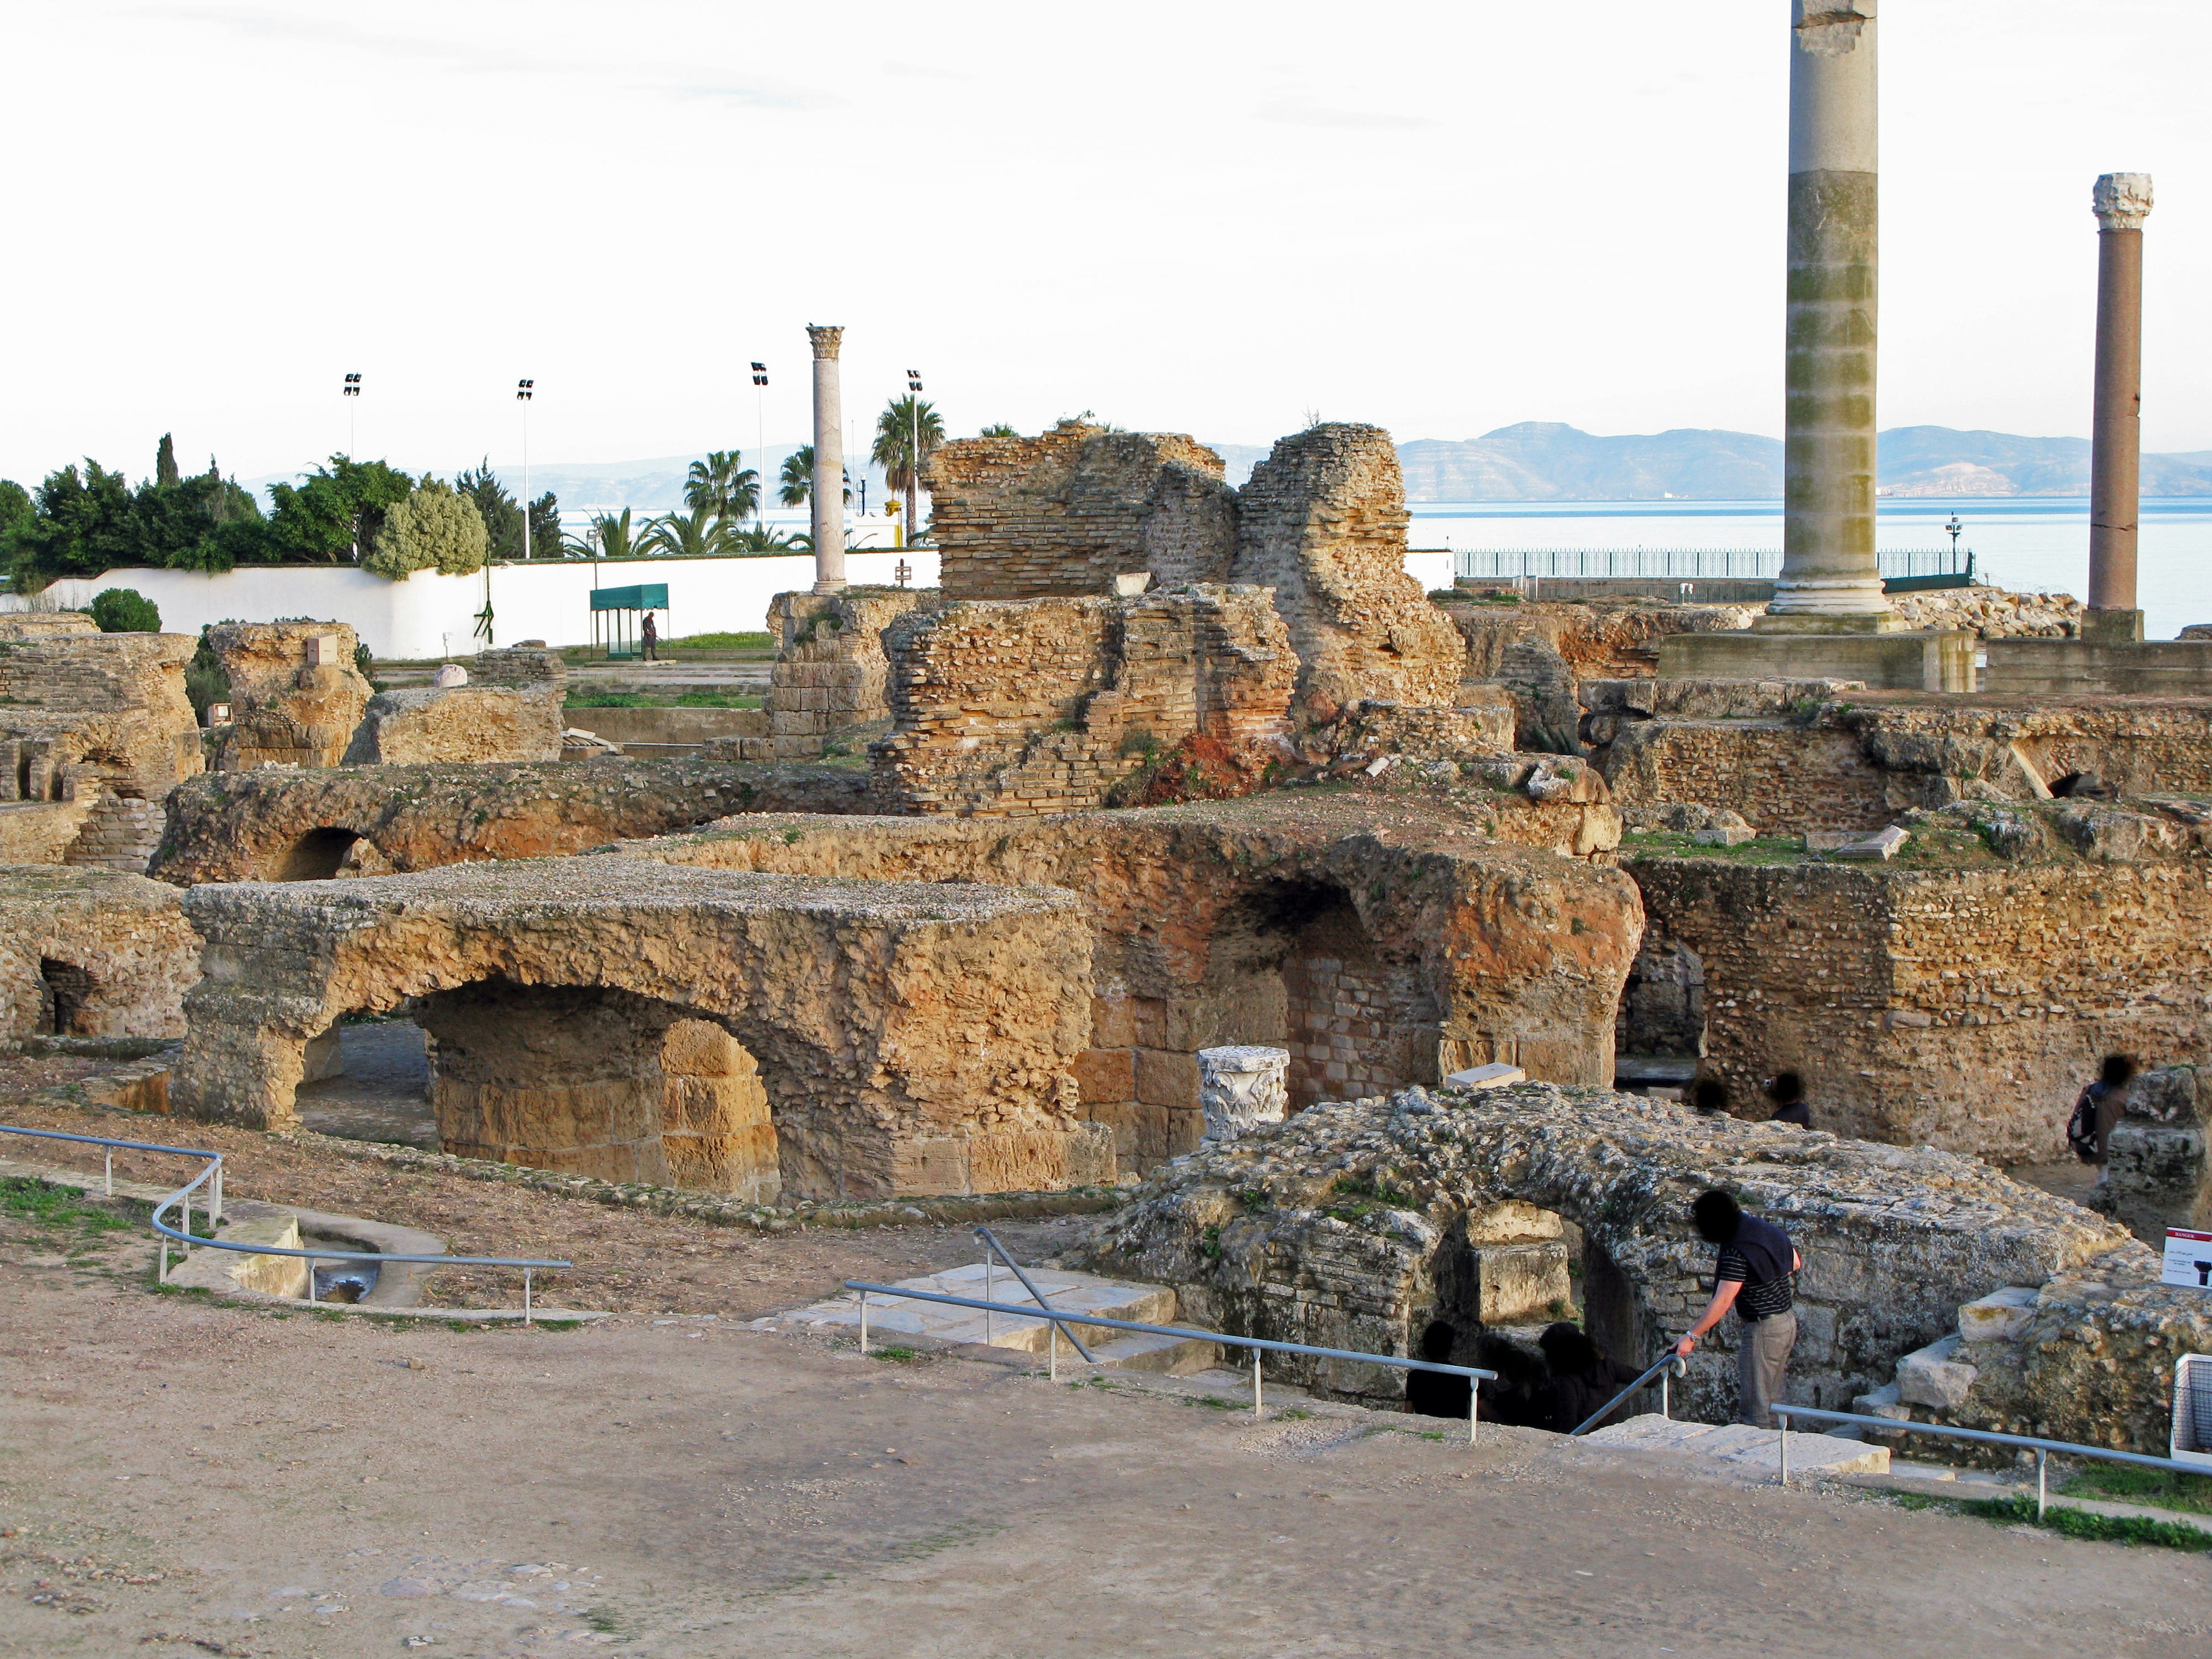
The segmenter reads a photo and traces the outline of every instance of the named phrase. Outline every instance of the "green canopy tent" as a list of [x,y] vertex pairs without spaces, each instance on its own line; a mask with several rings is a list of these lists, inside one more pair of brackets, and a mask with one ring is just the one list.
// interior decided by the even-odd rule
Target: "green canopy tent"
[[639,656],[638,632],[644,613],[656,611],[666,613],[669,607],[667,584],[659,583],[594,589],[591,595],[592,646],[610,659],[635,659]]

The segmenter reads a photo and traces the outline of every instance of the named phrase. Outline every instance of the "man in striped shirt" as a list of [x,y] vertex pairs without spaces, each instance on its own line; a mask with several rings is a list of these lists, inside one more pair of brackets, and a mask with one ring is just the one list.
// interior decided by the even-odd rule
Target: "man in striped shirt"
[[1692,1218],[1701,1237],[1718,1247],[1714,1290],[1709,1306],[1676,1346],[1676,1352],[1686,1357],[1734,1306],[1742,1326],[1739,1348],[1740,1422],[1766,1429],[1777,1426],[1770,1407],[1783,1396],[1788,1361],[1799,1329],[1793,1306],[1795,1274],[1802,1268],[1802,1257],[1781,1227],[1743,1214],[1732,1194],[1715,1189],[1701,1193],[1692,1204]]

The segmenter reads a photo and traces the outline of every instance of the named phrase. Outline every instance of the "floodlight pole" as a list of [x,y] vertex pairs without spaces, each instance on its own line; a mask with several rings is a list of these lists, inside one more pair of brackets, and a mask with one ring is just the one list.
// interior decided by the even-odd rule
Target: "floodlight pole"
[[527,562],[532,556],[532,544],[530,476],[528,439],[528,416],[534,392],[534,379],[519,380],[515,396],[522,405],[522,432],[525,492],[523,501],[525,558]]

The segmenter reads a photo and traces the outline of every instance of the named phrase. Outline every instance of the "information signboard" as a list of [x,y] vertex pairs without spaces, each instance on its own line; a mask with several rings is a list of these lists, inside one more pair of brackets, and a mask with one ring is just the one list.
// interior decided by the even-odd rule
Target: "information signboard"
[[2212,1232],[2170,1228],[2166,1231],[2161,1283],[2212,1290]]

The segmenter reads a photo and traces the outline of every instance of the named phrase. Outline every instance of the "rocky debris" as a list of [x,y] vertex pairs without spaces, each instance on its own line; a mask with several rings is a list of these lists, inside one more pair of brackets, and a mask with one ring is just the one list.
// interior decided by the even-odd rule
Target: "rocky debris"
[[1458,761],[1474,757],[1492,757],[1510,755],[1515,748],[1516,716],[1511,697],[1497,686],[1462,686],[1462,704],[1451,708],[1413,708],[1368,698],[1345,704],[1332,720],[1309,727],[1297,736],[1297,755],[1301,762],[1344,771],[1387,757],[1419,761]]
[[[1756,836],[1758,830],[1732,809],[1711,807],[1693,803],[1673,803],[1662,805],[1633,805],[1620,809],[1624,828],[1633,832],[1686,835],[1704,844],[1733,846]],[[1721,831],[1719,837],[1708,842],[1704,838],[1707,832]]]
[[736,1040],[765,1085],[784,1188],[811,1196],[1030,1189],[1112,1178],[1110,1134],[1077,1121],[1073,1061],[1087,1039],[1091,951],[1081,901],[1060,889],[738,874],[633,857],[486,862],[337,884],[199,885],[184,896],[208,971],[187,1000],[187,1041],[173,1082],[182,1110],[258,1127],[291,1127],[307,1042],[347,1012],[410,1006],[438,1040],[434,1089],[443,1140],[605,1177],[665,1179],[694,1153],[715,1182],[743,1194],[756,1188],[757,1123],[743,1114],[745,1067],[677,1058],[689,1027],[708,1023]]
[[868,781],[861,772],[823,766],[753,766],[697,760],[641,760],[611,755],[589,765],[536,764],[428,765],[216,773],[193,779],[168,799],[167,828],[150,870],[160,879],[178,884],[290,879],[339,875],[347,862],[404,872],[473,860],[530,858],[580,852],[617,841],[690,829],[734,812],[769,811],[836,812],[866,809]]
[[1979,585],[1970,587],[1907,592],[1891,595],[1892,602],[1911,629],[1940,631],[1966,630],[1982,638],[2064,638],[2079,636],[2083,603],[2069,593],[2022,593]]
[[[1513,1202],[1559,1214],[1583,1230],[1586,1328],[1621,1358],[1646,1359],[1703,1308],[1712,1255],[1687,1223],[1691,1198],[1715,1184],[1790,1231],[1806,1259],[1792,1385],[1813,1403],[1837,1407],[1890,1377],[1898,1360],[1954,1329],[1959,1305],[2008,1285],[2040,1284],[2134,1246],[2117,1226],[2061,1199],[2014,1182],[1976,1159],[1698,1114],[1670,1103],[1595,1090],[1533,1084],[1465,1094],[1409,1089],[1389,1097],[1322,1104],[1224,1146],[1202,1149],[1157,1171],[1067,1265],[1171,1285],[1189,1314],[1224,1332],[1401,1355],[1432,1316],[1468,1325],[1460,1261],[1468,1219]],[[1700,1347],[1676,1396],[1689,1415],[1725,1419],[1735,1406],[1732,1322]],[[1364,1369],[1296,1358],[1280,1363],[1289,1379],[1339,1393],[1370,1393],[1389,1388]]]
[[220,734],[220,769],[245,770],[271,764],[325,767],[339,765],[374,690],[355,665],[357,639],[350,625],[301,620],[270,623],[223,623],[208,630],[208,641],[231,681],[232,721]]

